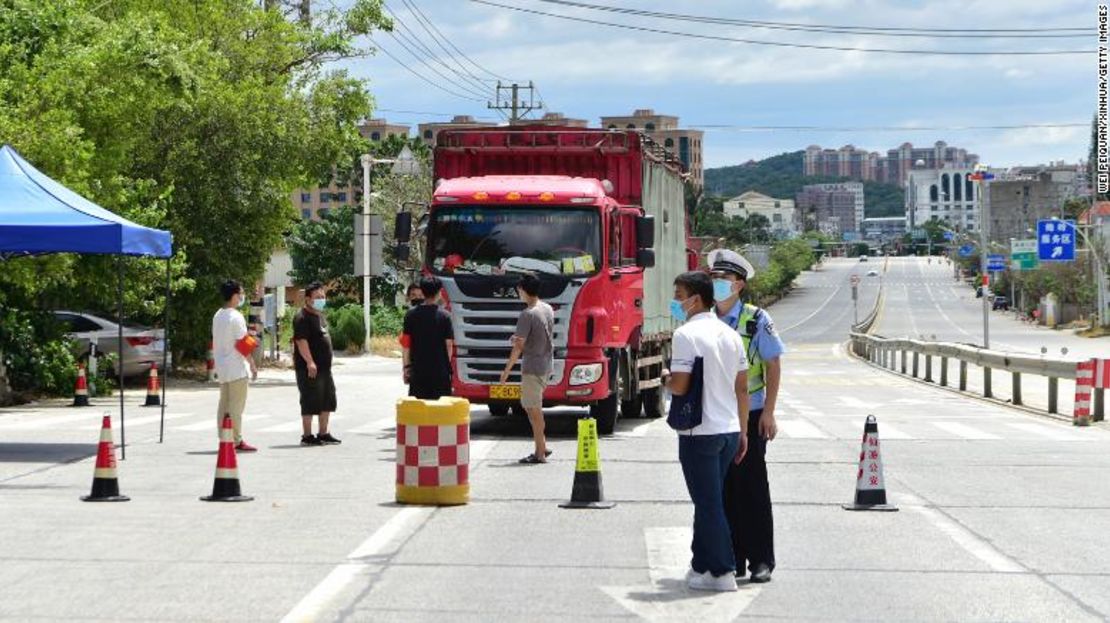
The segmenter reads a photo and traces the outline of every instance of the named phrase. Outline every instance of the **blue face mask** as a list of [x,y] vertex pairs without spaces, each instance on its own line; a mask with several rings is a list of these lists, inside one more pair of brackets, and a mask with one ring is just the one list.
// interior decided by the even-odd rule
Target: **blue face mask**
[[313,299],[312,305],[315,310],[320,311],[324,310],[326,306],[326,299]]
[[686,322],[687,317],[687,313],[684,307],[684,301],[671,300],[670,305],[670,311],[673,318],[680,323]]
[[714,297],[716,301],[723,301],[729,298],[733,293],[732,286],[732,282],[725,279],[713,279]]

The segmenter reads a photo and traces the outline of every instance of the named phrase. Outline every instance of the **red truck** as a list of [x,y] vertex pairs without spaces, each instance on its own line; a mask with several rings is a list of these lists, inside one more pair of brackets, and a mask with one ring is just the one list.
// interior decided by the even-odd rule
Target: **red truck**
[[661,374],[674,324],[669,314],[673,278],[689,267],[684,181],[679,165],[647,138],[633,131],[542,127],[512,127],[441,131],[434,152],[435,187],[426,229],[425,271],[440,277],[453,321],[456,348],[454,394],[488,406],[492,414],[519,413],[519,372],[504,386],[498,379],[510,353],[510,339],[522,305],[514,287],[522,272],[536,273],[541,282],[541,297],[555,309],[554,369],[544,396],[545,405],[588,406],[602,433],[611,433],[618,417],[659,417],[663,409]]

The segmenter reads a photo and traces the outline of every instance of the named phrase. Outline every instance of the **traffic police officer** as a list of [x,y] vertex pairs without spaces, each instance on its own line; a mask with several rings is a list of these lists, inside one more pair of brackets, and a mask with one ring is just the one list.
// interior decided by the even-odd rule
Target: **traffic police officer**
[[748,433],[749,441],[747,454],[742,461],[731,466],[725,482],[725,506],[732,534],[738,577],[745,575],[745,560],[751,573],[751,581],[757,583],[769,582],[775,563],[773,540],[773,519],[766,463],[766,444],[777,436],[777,426],[774,414],[781,380],[781,356],[785,351],[785,346],[776,331],[770,315],[758,306],[741,302],[740,297],[749,280],[756,274],[752,265],[738,253],[727,249],[712,252],[708,259],[714,283],[717,316],[740,333],[749,364],[748,375],[750,406]]

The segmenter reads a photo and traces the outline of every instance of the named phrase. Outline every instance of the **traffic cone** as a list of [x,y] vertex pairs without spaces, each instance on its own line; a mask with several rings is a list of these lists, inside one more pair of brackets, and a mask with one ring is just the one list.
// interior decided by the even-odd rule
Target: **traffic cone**
[[578,420],[578,451],[571,500],[558,506],[562,508],[576,509],[580,508],[607,509],[614,507],[616,503],[604,501],[603,489],[598,448],[598,437],[596,420],[592,417]]
[[877,421],[873,415],[869,415],[866,421],[861,448],[854,503],[842,505],[845,510],[860,511],[898,511],[896,507],[887,503],[886,493],[882,467]]
[[90,495],[81,497],[81,501],[94,502],[118,502],[129,501],[129,497],[120,495],[119,491],[110,416],[106,414],[103,418],[92,486]]
[[89,406],[89,401],[87,380],[85,368],[84,364],[78,364],[78,375],[75,383],[74,400],[72,406],[77,407]]
[[161,402],[159,392],[159,381],[157,363],[152,363],[149,374],[146,400],[143,406],[160,406]]
[[207,353],[206,367],[207,373],[207,381],[212,382],[216,381],[214,354],[213,352],[214,346],[212,341],[210,341]]
[[241,494],[238,476],[236,456],[234,447],[232,421],[229,414],[225,414],[221,425],[219,446],[213,491],[211,495],[199,498],[204,501],[237,502],[254,500],[253,496],[245,496]]

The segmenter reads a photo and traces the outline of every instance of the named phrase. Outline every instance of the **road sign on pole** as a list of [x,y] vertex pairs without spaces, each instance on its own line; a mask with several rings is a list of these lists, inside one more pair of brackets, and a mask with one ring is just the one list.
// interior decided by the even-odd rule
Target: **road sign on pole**
[[974,254],[975,250],[973,244],[965,244],[959,248],[958,253],[961,258],[965,258],[969,257]]
[[1006,267],[1006,259],[1004,255],[998,254],[990,254],[987,258],[987,270],[993,272],[1004,271]]
[[1038,221],[1037,228],[1038,260],[1045,261],[1067,262],[1075,260],[1076,240],[1076,223],[1072,220],[1047,219]]
[[1038,244],[1036,239],[1021,240],[1011,239],[1011,269],[1020,271],[1031,270],[1037,267]]

